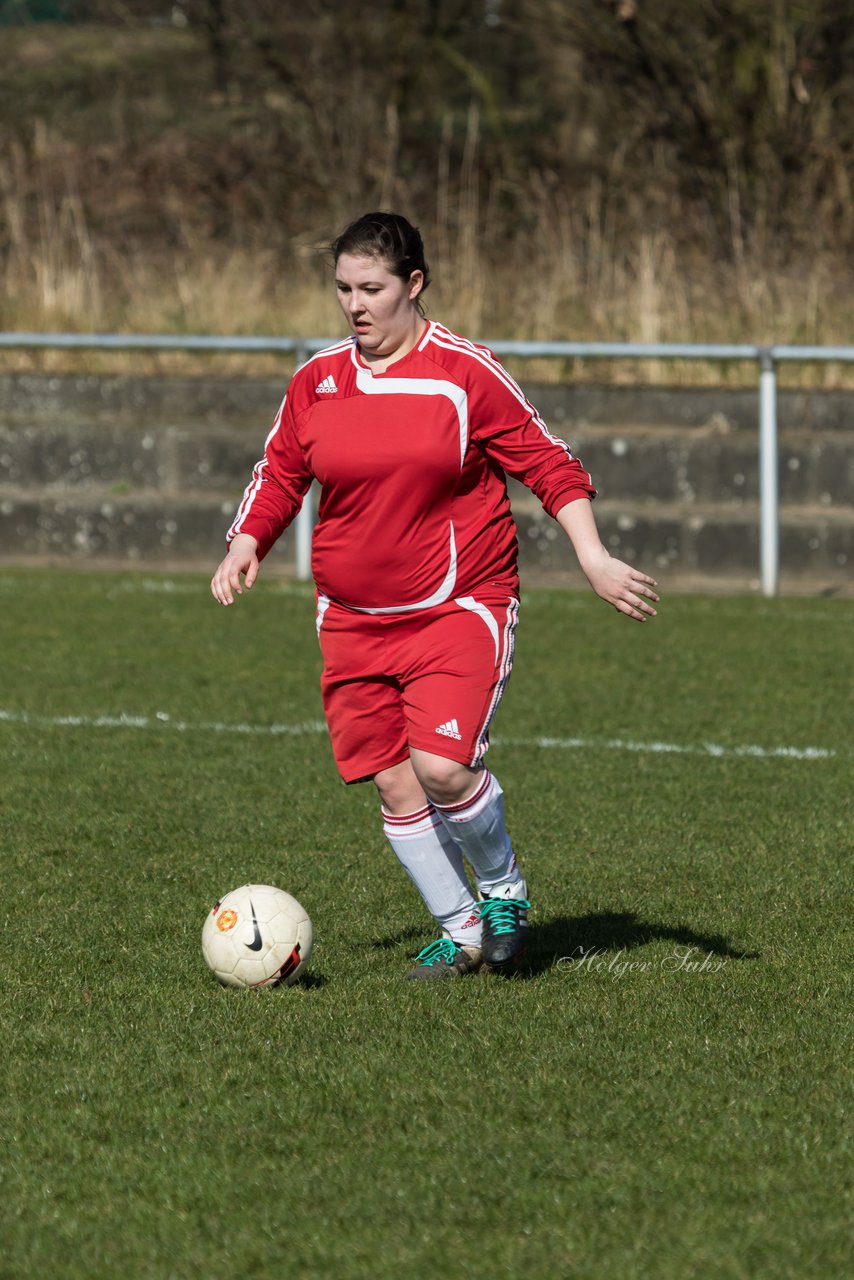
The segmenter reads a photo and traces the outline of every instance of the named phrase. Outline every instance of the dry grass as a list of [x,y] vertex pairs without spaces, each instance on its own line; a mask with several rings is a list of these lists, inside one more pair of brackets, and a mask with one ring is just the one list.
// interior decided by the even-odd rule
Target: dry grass
[[[513,339],[660,342],[781,342],[842,345],[850,341],[854,308],[844,271],[830,261],[813,261],[808,279],[792,274],[737,273],[700,262],[684,265],[672,239],[641,234],[631,251],[602,255],[594,278],[585,269],[586,254],[568,248],[556,259],[545,249],[494,265],[478,250],[472,233],[431,264],[435,280],[428,298],[428,313],[480,340]],[[259,247],[228,247],[190,235],[179,249],[137,250],[122,255],[98,249],[88,232],[82,202],[71,190],[58,207],[45,198],[37,220],[22,228],[4,264],[4,298],[0,306],[0,328],[7,331],[249,334],[334,337],[344,331],[326,261]],[[596,376],[621,381],[721,381],[720,365],[639,361],[596,364]],[[177,357],[28,353],[5,354],[5,367],[63,367],[115,368],[130,359],[137,370],[162,370]],[[821,365],[786,370],[786,378],[819,386],[851,385],[854,377],[843,365]],[[234,372],[281,369],[278,357],[231,357]],[[526,363],[528,375],[544,381],[566,373],[565,365],[547,359]],[[733,364],[724,374],[729,381],[754,383],[756,371]]]
[[[94,85],[92,103],[65,123],[46,108],[27,134],[11,130],[0,156],[0,329],[8,331],[98,331],[335,336],[343,331],[321,245],[339,228],[323,210],[283,221],[252,183],[223,192],[218,226],[216,199],[193,200],[204,166],[153,88],[150,65],[159,51],[155,32],[133,48],[146,77],[136,97],[119,73],[131,47],[119,36],[102,46],[78,30],[19,40],[18,59],[43,104],[47,77],[63,47],[72,73]],[[642,193],[618,214],[613,197],[595,180],[576,192],[535,173],[527,175],[530,192],[528,224],[508,231],[501,203],[482,172],[480,115],[473,106],[465,122],[462,150],[452,151],[450,118],[440,147],[432,207],[419,211],[435,282],[428,297],[430,314],[479,339],[590,340],[846,344],[854,331],[854,305],[848,261],[827,249],[794,259],[752,257],[741,242],[727,263],[712,256],[699,236],[683,237],[679,209],[673,207],[668,225],[648,226]],[[596,378],[657,381],[720,381],[720,367],[597,364]],[[5,353],[4,367],[115,369],[129,358],[120,356]],[[195,126],[226,167],[230,139],[218,138],[223,105],[200,96]],[[854,373],[836,365],[787,370],[786,378],[825,387],[852,384]],[[378,180],[376,203],[395,203],[406,193],[390,162]],[[234,371],[281,369],[281,360],[240,357]],[[134,370],[174,367],[175,357],[132,356]],[[566,374],[566,368],[544,360],[526,372],[545,379]],[[86,115],[98,115],[97,93],[104,93],[102,141],[96,142]],[[753,384],[756,370],[734,366],[724,377]],[[187,33],[179,33],[172,56],[188,59]],[[391,154],[395,120],[386,123]]]

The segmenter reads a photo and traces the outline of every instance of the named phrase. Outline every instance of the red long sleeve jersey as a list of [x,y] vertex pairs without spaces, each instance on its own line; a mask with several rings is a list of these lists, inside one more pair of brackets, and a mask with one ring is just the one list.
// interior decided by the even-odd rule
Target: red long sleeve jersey
[[347,339],[317,354],[295,373],[229,533],[229,540],[242,531],[255,537],[262,558],[294,517],[313,478],[319,481],[321,493],[312,546],[312,571],[319,591],[340,604],[365,612],[394,613],[424,608],[471,593],[483,583],[496,583],[518,592],[516,527],[512,519],[505,478],[508,473],[531,488],[551,516],[570,500],[596,496],[590,478],[565,443],[551,434],[521,390],[490,351],[430,322],[415,349],[377,375],[362,361],[355,339]]

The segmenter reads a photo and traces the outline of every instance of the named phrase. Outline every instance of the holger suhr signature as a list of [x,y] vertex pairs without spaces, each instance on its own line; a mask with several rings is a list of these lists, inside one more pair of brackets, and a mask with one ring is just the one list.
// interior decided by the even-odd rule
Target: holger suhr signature
[[666,956],[653,959],[630,958],[626,947],[610,954],[606,949],[577,947],[571,955],[560,957],[557,963],[571,965],[573,973],[607,973],[614,978],[620,978],[630,973],[661,970],[666,972],[700,974],[720,972],[728,962],[728,957],[717,955],[711,951],[703,953],[695,945],[678,949]]

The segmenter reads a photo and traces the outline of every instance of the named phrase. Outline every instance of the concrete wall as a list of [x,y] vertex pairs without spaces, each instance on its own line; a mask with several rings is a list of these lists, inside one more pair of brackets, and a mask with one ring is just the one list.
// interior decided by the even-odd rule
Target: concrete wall
[[[223,535],[283,394],[282,384],[260,380],[0,375],[0,555],[4,560],[214,566],[222,553]],[[665,581],[754,588],[758,577],[757,392],[541,386],[525,388],[555,432],[568,439],[600,488],[595,510],[604,539],[615,554],[637,563]],[[780,397],[781,574],[783,587],[830,592],[850,586],[854,549],[854,393],[784,392]],[[526,580],[579,579],[573,557],[560,531],[525,490],[511,485]],[[271,564],[289,570],[294,552],[288,533],[272,555]]]

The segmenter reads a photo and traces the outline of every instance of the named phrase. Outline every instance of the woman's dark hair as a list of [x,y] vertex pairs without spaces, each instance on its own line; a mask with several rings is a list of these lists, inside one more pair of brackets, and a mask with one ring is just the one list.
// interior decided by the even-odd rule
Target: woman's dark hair
[[424,255],[424,246],[420,232],[401,215],[382,212],[371,212],[353,221],[332,243],[330,248],[335,264],[342,254],[382,259],[392,273],[408,283],[414,271],[419,270],[423,273],[424,281],[418,301],[420,311],[420,299],[430,282],[430,274]]

